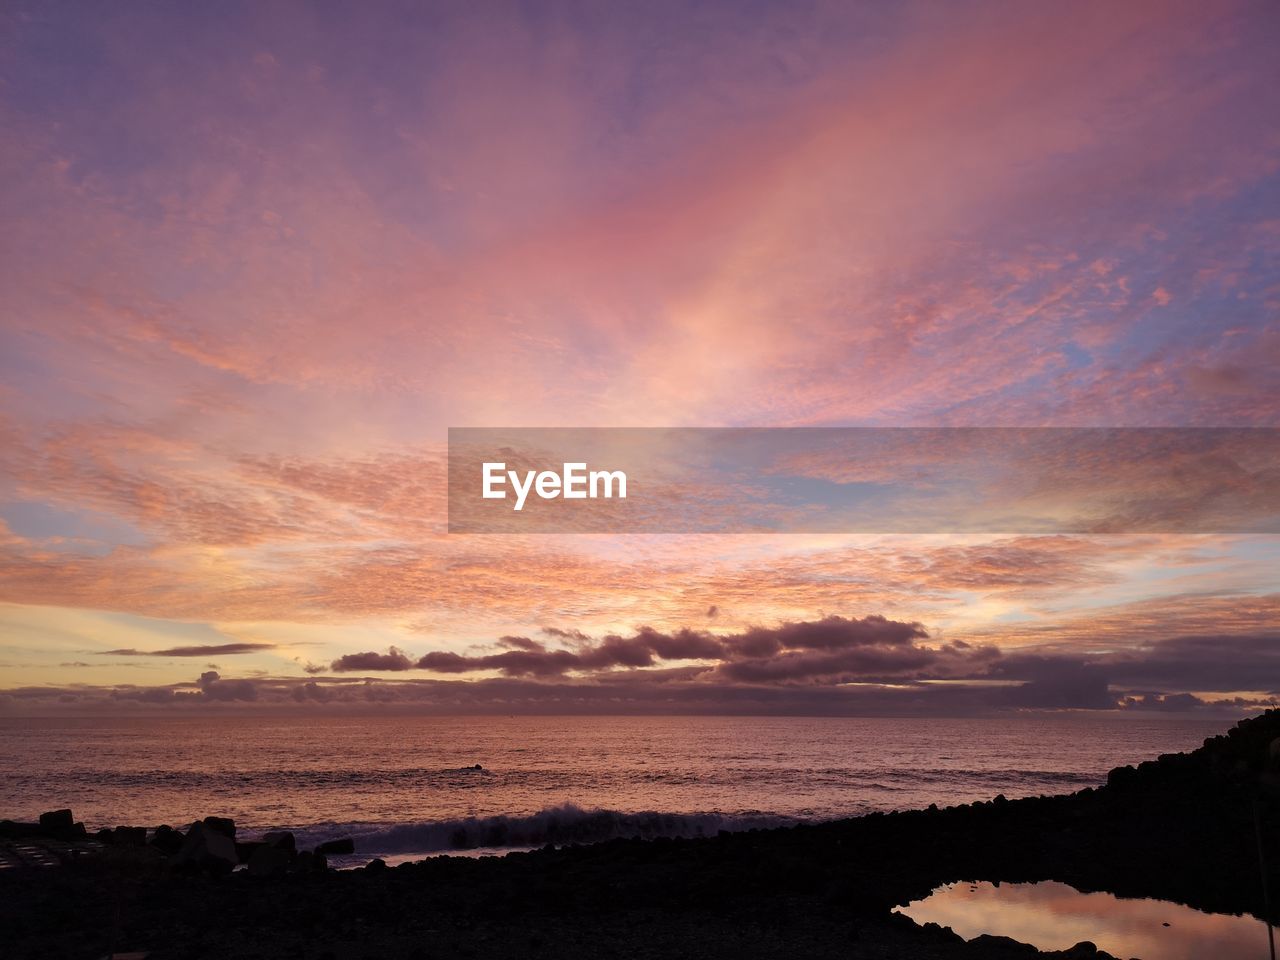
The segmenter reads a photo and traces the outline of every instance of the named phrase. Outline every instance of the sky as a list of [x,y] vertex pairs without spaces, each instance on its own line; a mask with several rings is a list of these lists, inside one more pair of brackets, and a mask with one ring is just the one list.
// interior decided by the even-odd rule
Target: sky
[[1249,712],[1280,697],[1280,537],[1264,534],[465,535],[448,533],[445,454],[448,427],[1280,426],[1280,8],[1270,0],[1144,3],[392,3],[47,4],[18,2],[0,12],[0,591],[0,713],[259,710],[500,712],[963,713],[1056,709]]

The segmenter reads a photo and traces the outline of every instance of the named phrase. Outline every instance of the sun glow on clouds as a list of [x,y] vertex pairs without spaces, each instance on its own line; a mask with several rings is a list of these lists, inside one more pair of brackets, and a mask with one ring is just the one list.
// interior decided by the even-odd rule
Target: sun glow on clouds
[[[1,99],[7,239],[0,275],[9,302],[0,324],[2,686],[195,682],[206,666],[188,657],[99,657],[102,651],[267,645],[214,657],[222,680],[268,675],[302,683],[345,654],[396,649],[490,656],[498,639],[553,627],[599,637],[686,628],[719,636],[838,615],[923,623],[931,639],[1076,655],[1186,636],[1254,637],[1276,633],[1274,537],[828,537],[458,538],[444,534],[443,429],[450,425],[798,425],[837,424],[1276,425],[1280,395],[1277,279],[1280,147],[1280,20],[1272,3],[850,5],[820,12],[767,4],[744,18],[735,4],[580,11],[552,4],[525,18],[459,11],[409,14],[222,5],[216,19],[195,8],[18,8]],[[1113,683],[1151,680],[1112,662]]]

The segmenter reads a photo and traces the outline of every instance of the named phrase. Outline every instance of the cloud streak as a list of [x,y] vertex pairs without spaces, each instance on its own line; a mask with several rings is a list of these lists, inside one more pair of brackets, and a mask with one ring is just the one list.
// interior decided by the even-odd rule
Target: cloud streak
[[234,655],[256,653],[261,651],[274,649],[275,644],[261,643],[228,643],[230,644],[184,646],[155,650],[140,650],[132,648],[123,648],[99,652],[103,656],[158,657],[201,657],[221,655]]

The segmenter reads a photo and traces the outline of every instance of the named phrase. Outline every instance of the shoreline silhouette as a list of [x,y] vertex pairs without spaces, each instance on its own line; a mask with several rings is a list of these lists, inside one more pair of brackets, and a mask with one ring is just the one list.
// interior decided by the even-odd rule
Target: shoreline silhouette
[[[1171,901],[1207,911],[1276,919],[1261,880],[1277,889],[1280,778],[1276,766],[1280,710],[1241,721],[1195,750],[1112,770],[1105,785],[1068,794],[867,815],[845,820],[686,839],[618,839],[477,858],[438,857],[391,867],[377,858],[361,869],[330,870],[325,857],[353,851],[350,840],[299,851],[291,834],[240,838],[232,821],[211,815],[182,830],[119,828],[91,839],[69,810],[50,811],[37,825],[0,821],[0,848],[11,861],[24,846],[53,852],[56,869],[23,863],[0,870],[0,897],[11,913],[10,956],[104,956],[113,948],[163,957],[570,956],[845,956],[888,957],[1009,957],[1038,955],[1033,948],[995,935],[963,940],[948,929],[916,923],[892,911],[952,881],[1061,882],[1080,890]],[[1106,956],[1087,944],[1053,956]]]

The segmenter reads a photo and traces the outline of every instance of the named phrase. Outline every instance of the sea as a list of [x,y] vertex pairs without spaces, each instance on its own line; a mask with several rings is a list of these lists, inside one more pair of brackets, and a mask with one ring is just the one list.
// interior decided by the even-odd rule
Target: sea
[[243,838],[271,829],[292,829],[303,846],[338,837],[353,837],[358,853],[334,865],[351,866],[379,856],[391,863],[445,853],[473,855],[624,837],[688,837],[849,817],[862,813],[1066,792],[1103,783],[1110,768],[1196,747],[1231,724],[1219,716],[1067,714],[974,719],[710,717],[300,717],[0,718],[0,818],[31,821],[43,810],[67,807],[92,830],[120,825],[183,826],[207,815],[232,816]]

